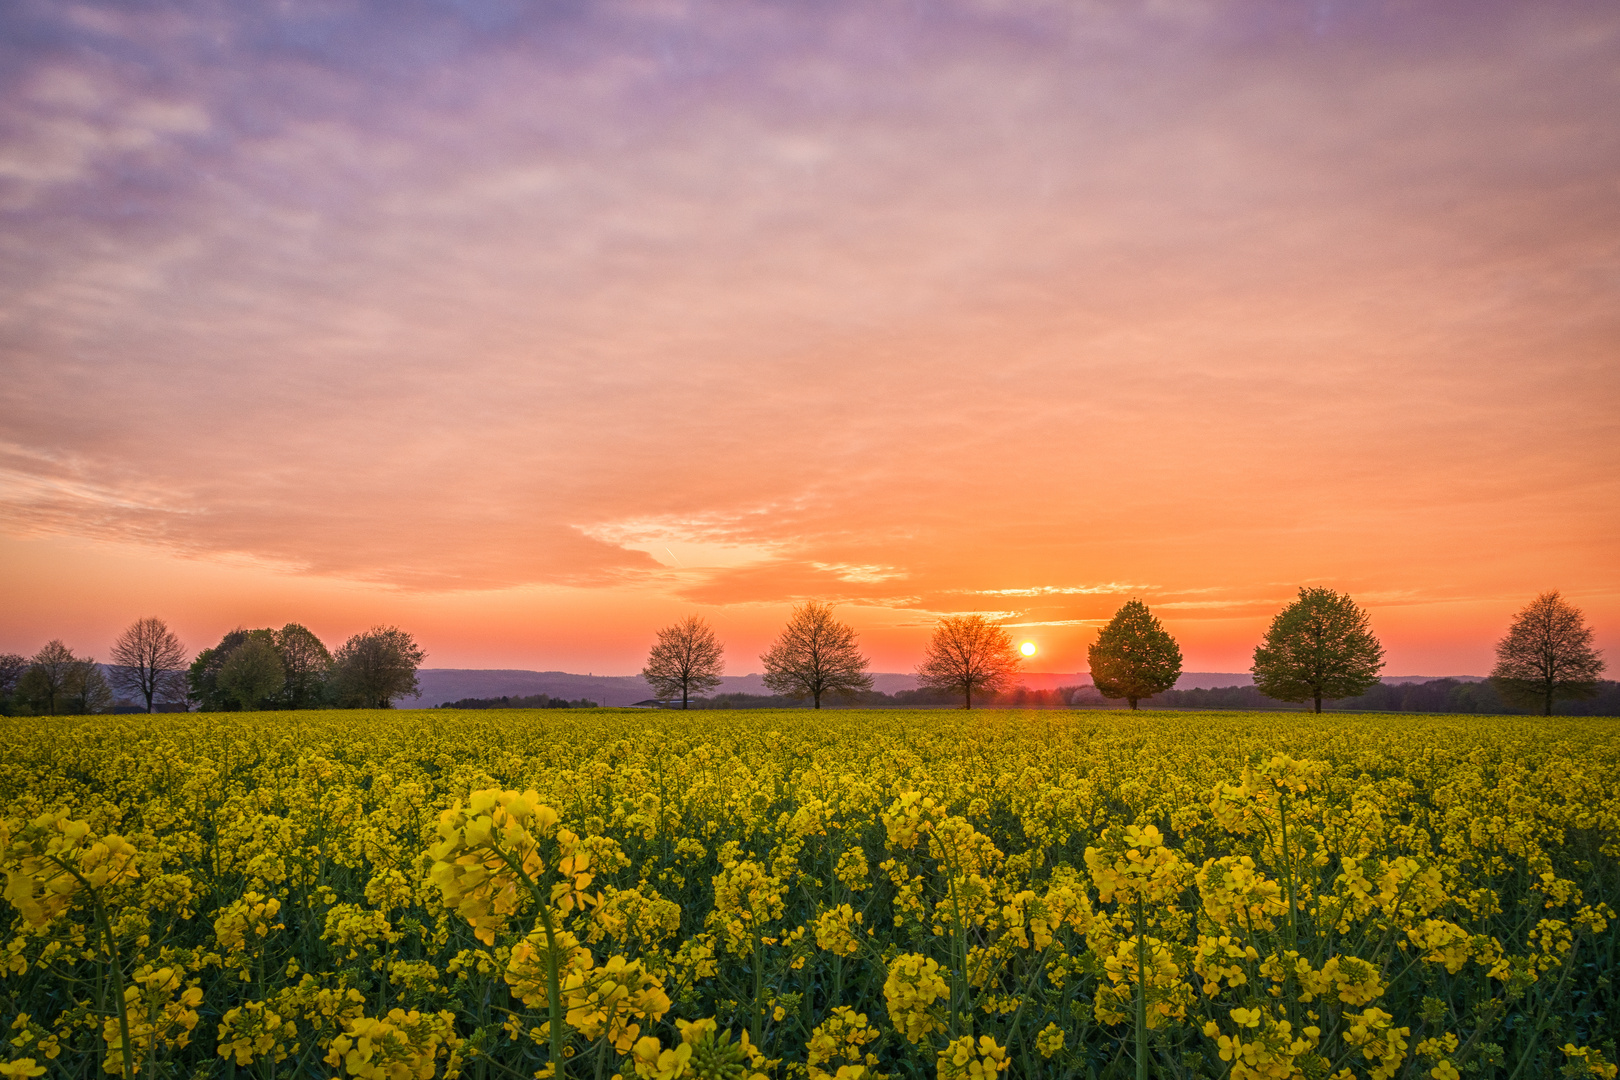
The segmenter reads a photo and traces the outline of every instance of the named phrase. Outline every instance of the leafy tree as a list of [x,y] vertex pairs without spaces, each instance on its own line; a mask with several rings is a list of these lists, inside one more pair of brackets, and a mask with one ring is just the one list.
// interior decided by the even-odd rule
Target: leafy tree
[[1141,601],[1133,599],[1125,603],[1099,633],[1098,640],[1087,649],[1093,686],[1106,698],[1125,698],[1132,710],[1138,709],[1138,700],[1172,689],[1181,673],[1182,657],[1178,644]]
[[79,666],[82,661],[59,639],[52,639],[30,659],[28,670],[19,678],[18,691],[36,713],[55,715],[66,707],[75,689],[75,679],[83,676]]
[[350,637],[334,656],[333,678],[336,685],[339,704],[349,707],[370,708],[392,708],[394,699],[416,694],[419,690],[416,672],[426,654],[416,644],[410,634],[395,627],[378,627]]
[[332,656],[317,636],[305,627],[296,623],[290,623],[274,634],[274,640],[285,674],[284,698],[288,708],[295,709],[313,708],[321,704],[325,697],[333,663]]
[[872,677],[865,672],[869,662],[858,650],[854,628],[834,620],[831,605],[810,601],[794,609],[787,625],[772,646],[761,658],[765,669],[763,681],[771,691],[793,698],[811,697],[817,710],[825,694],[845,695],[872,689]]
[[111,681],[115,688],[136,697],[144,699],[148,713],[154,712],[155,702],[166,702],[182,697],[185,691],[186,651],[178,638],[160,618],[141,618],[126,628],[113,644],[111,652]]
[[217,681],[219,691],[245,711],[262,709],[267,701],[280,694],[285,686],[285,671],[271,631],[260,630],[251,632],[248,640],[231,652],[219,669]]
[[679,694],[683,709],[688,707],[690,697],[721,685],[723,668],[723,647],[713,630],[701,616],[693,615],[658,631],[642,676],[660,698],[672,698]]
[[965,616],[947,616],[939,622],[916,671],[920,688],[958,693],[963,696],[966,708],[971,709],[974,691],[993,693],[1010,687],[1021,659],[1005,629],[977,614]]
[[1506,700],[1529,707],[1539,707],[1544,715],[1551,715],[1555,700],[1589,698],[1597,694],[1597,681],[1605,667],[1600,651],[1591,647],[1593,630],[1585,625],[1582,612],[1562,598],[1556,590],[1539,595],[1515,616],[1506,636],[1498,642],[1491,682]]
[[1265,695],[1284,702],[1314,701],[1314,712],[1321,713],[1323,700],[1357,696],[1377,683],[1385,652],[1370,628],[1370,616],[1348,596],[1323,587],[1300,588],[1297,600],[1275,616],[1261,644],[1255,650],[1253,664],[1255,686]]
[[216,646],[202,651],[188,668],[187,679],[191,698],[202,712],[226,711],[236,703],[220,689],[218,681],[219,672],[232,653],[250,639],[250,632],[239,627],[226,634]]

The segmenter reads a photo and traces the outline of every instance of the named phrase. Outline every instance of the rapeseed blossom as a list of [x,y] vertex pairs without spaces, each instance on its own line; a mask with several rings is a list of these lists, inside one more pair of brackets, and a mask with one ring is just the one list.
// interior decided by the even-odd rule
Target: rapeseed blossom
[[866,1080],[925,1075],[961,1080],[1128,1070],[1137,1052],[1200,1076],[1455,1080],[1482,1073],[1616,1078],[1606,1018],[1620,1014],[1614,906],[1620,902],[1620,744],[1609,721],[1303,716],[1062,713],[709,713],[696,718],[608,711],[568,714],[396,712],[0,720],[1,999],[14,1003],[0,1046],[0,1077],[179,1076],[215,1068],[392,1080],[489,1076]]

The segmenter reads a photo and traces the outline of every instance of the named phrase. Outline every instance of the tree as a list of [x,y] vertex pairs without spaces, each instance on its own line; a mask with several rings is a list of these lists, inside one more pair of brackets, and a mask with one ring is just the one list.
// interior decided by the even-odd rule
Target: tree
[[235,701],[223,692],[218,685],[219,672],[230,655],[249,640],[251,632],[239,627],[227,633],[215,647],[203,650],[192,663],[186,674],[191,698],[201,711],[211,712],[227,710]]
[[217,681],[219,691],[228,699],[236,702],[243,711],[260,710],[266,701],[281,693],[285,684],[285,671],[270,630],[252,631],[248,640],[231,652],[219,669]]
[[869,661],[859,653],[854,629],[833,619],[831,605],[810,601],[794,609],[787,625],[769,650],[760,657],[765,668],[763,682],[773,692],[794,698],[812,697],[816,709],[820,708],[823,694],[845,695],[871,689],[872,679],[865,671]]
[[1125,698],[1132,710],[1138,709],[1138,701],[1173,688],[1181,673],[1182,657],[1177,643],[1143,602],[1133,599],[1123,605],[1099,633],[1097,641],[1088,648],[1089,665],[1094,687],[1106,698]]
[[113,687],[144,700],[148,714],[154,712],[155,702],[167,702],[183,695],[187,653],[178,638],[161,619],[150,617],[137,620],[116,639],[111,650]]
[[1543,715],[1551,715],[1554,700],[1593,697],[1597,692],[1597,680],[1605,668],[1600,651],[1591,647],[1593,630],[1585,625],[1582,612],[1562,598],[1556,590],[1539,595],[1515,616],[1506,636],[1496,644],[1497,661],[1491,674],[1491,681],[1503,698],[1520,705],[1541,708]]
[[657,631],[657,640],[650,651],[648,661],[641,674],[659,697],[672,699],[677,693],[681,697],[683,709],[687,708],[690,695],[713,689],[721,684],[723,668],[723,648],[713,630],[701,616],[694,615]]
[[324,698],[333,663],[332,656],[317,636],[300,624],[290,623],[274,634],[274,642],[280,657],[285,674],[284,698],[289,709],[311,708],[320,704]]
[[17,689],[19,680],[29,667],[28,659],[18,654],[6,653],[0,655],[0,711],[9,714],[13,704],[13,696]]
[[947,616],[939,622],[916,671],[920,688],[952,692],[963,695],[966,708],[971,709],[974,691],[993,693],[1008,688],[1022,659],[1005,629],[977,614],[965,616]]
[[18,691],[28,702],[36,713],[55,715],[65,706],[74,689],[73,685],[80,661],[60,639],[52,639],[31,658],[28,670],[19,678]]
[[105,712],[113,706],[115,699],[113,688],[95,660],[87,657],[78,660],[72,669],[63,699],[63,711],[70,714],[87,715]]
[[1384,650],[1370,629],[1370,616],[1348,596],[1323,587],[1301,588],[1297,600],[1275,616],[1261,644],[1255,649],[1253,666],[1256,688],[1275,700],[1294,702],[1314,701],[1314,712],[1321,713],[1323,700],[1357,696],[1377,683],[1383,663]]
[[333,672],[340,704],[350,707],[371,708],[391,708],[396,698],[414,695],[420,691],[416,672],[426,654],[415,643],[410,634],[395,627],[380,626],[350,638],[335,654]]

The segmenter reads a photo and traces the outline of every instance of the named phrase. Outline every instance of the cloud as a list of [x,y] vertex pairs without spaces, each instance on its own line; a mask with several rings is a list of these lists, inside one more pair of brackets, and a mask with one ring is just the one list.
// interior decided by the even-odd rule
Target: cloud
[[1620,15],[1586,5],[1280,9],[1260,4],[585,5],[104,6],[33,1],[0,12],[0,423],[6,443],[0,514],[13,533],[135,541],[196,559],[241,554],[305,573],[428,592],[568,584],[705,603],[785,603],[808,596],[932,613],[980,596],[1045,625],[1088,625],[1133,590],[1180,619],[1262,615],[1280,577],[1313,577],[1418,596],[1479,595],[1552,565],[1596,588],[1620,588],[1601,549],[1614,530],[1617,465],[1616,135],[1602,106],[1613,100]]
[[1129,592],[1142,592],[1153,591],[1156,587],[1149,585],[1136,585],[1112,582],[1102,584],[1078,586],[1040,586],[1016,588],[974,590],[975,595],[1024,597],[1086,595],[1105,595]]

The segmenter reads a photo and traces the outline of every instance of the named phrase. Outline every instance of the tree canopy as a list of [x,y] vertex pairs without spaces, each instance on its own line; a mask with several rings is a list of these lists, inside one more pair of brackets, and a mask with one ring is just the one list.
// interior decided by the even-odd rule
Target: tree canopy
[[1385,652],[1370,627],[1370,616],[1347,595],[1324,587],[1300,588],[1297,600],[1275,616],[1261,644],[1255,650],[1253,664],[1255,684],[1263,694],[1283,702],[1313,701],[1315,712],[1321,713],[1323,700],[1350,697],[1363,693],[1378,682]]
[[333,657],[333,676],[339,704],[364,708],[391,708],[395,699],[414,695],[420,691],[416,672],[426,655],[409,633],[392,626],[379,626],[349,638]]
[[869,661],[859,652],[856,632],[849,626],[836,620],[831,605],[810,601],[794,609],[788,623],[771,647],[761,658],[764,668],[763,682],[773,692],[794,698],[810,697],[818,710],[825,694],[845,695],[872,689],[872,677],[865,672]]
[[693,615],[658,631],[642,676],[658,697],[668,699],[680,696],[683,709],[688,707],[690,698],[721,685],[723,669],[723,646],[708,623],[700,615]]
[[315,634],[301,624],[289,623],[274,634],[274,642],[285,673],[285,683],[282,691],[286,707],[293,709],[314,708],[324,703],[334,660],[325,646]]
[[962,616],[947,616],[938,623],[916,672],[920,687],[962,694],[966,708],[971,709],[974,692],[994,693],[1010,687],[1022,659],[1005,629],[978,614]]
[[1515,615],[1507,635],[1496,644],[1496,661],[1490,680],[1505,700],[1526,706],[1540,708],[1544,715],[1551,715],[1555,700],[1588,698],[1597,694],[1598,678],[1606,668],[1599,651],[1592,647],[1593,630],[1585,625],[1583,613],[1554,591],[1541,594]]
[[1127,700],[1131,709],[1136,710],[1140,700],[1173,688],[1181,673],[1182,657],[1177,643],[1143,602],[1133,599],[1124,604],[1099,634],[1097,641],[1087,649],[1093,684],[1104,697]]
[[217,681],[220,692],[228,699],[235,701],[243,711],[259,710],[278,699],[285,686],[285,671],[271,631],[254,631],[247,641],[231,652],[219,669]]

